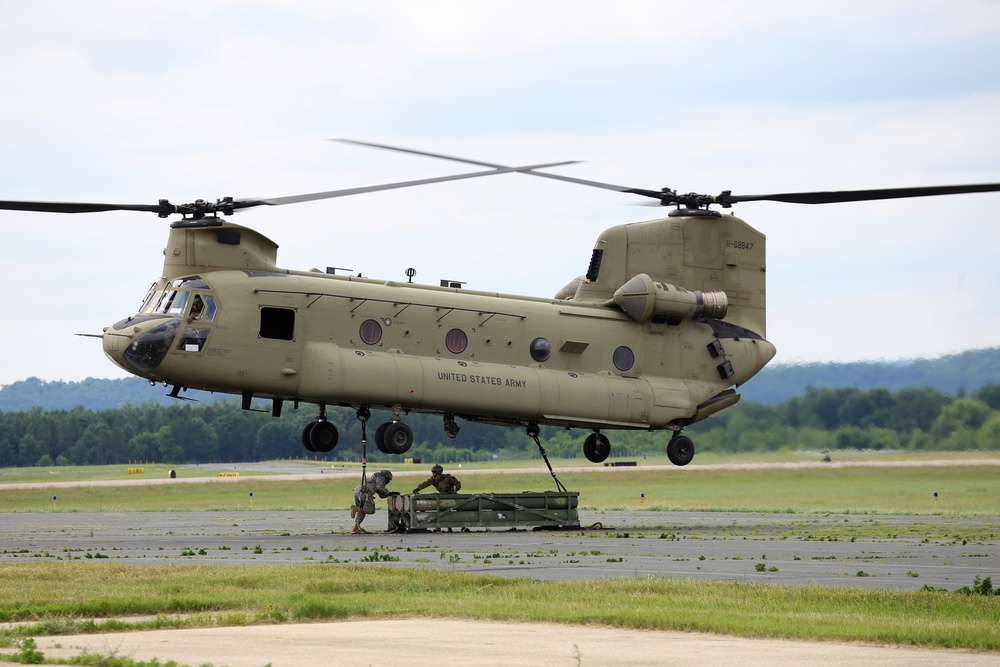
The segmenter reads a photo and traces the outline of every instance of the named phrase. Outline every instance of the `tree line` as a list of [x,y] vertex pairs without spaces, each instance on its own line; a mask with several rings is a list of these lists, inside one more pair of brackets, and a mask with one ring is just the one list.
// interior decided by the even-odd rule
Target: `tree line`
[[[376,427],[388,418],[388,413],[374,411],[369,422],[362,424],[352,409],[327,409],[328,418],[340,429],[339,446],[328,454],[313,454],[304,449],[300,435],[305,424],[316,416],[312,406],[286,411],[280,419],[271,417],[265,404],[247,412],[236,400],[224,400],[210,403],[161,406],[151,403],[101,410],[45,410],[41,408],[0,413],[0,467],[141,463],[210,463],[310,457],[330,461],[359,461],[363,429],[367,444],[369,462],[398,462],[398,458],[379,453],[371,441]],[[746,402],[720,415],[685,429],[700,452],[760,452],[784,450],[994,450],[1000,448],[1000,385],[984,385],[968,396],[950,396],[931,388],[908,388],[893,392],[883,389],[807,389],[805,393],[777,405]],[[414,445],[406,456],[441,462],[534,458],[540,452],[522,428],[507,428],[464,422],[456,440],[446,437],[439,417],[411,414],[405,419],[414,431]],[[663,453],[669,432],[608,431],[614,457]],[[540,439],[549,456],[581,457],[584,431],[544,427]]]

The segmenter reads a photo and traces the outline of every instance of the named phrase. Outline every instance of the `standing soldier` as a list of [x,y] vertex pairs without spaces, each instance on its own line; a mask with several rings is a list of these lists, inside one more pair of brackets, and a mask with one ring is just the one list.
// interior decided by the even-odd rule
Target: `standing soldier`
[[387,470],[382,470],[369,477],[367,481],[354,488],[354,504],[351,509],[351,517],[355,519],[355,523],[350,533],[368,533],[360,526],[365,516],[375,512],[375,504],[374,499],[376,494],[381,498],[389,497],[390,493],[386,488],[393,478],[391,472]]
[[461,488],[461,482],[452,475],[443,473],[443,467],[436,463],[431,469],[432,476],[420,484],[414,489],[413,493],[418,494],[422,489],[433,485],[438,493],[452,494],[457,493]]

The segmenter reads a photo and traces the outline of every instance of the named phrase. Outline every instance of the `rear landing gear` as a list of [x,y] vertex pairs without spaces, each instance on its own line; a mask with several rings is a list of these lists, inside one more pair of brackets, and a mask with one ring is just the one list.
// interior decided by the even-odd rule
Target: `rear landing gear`
[[444,429],[447,436],[451,439],[455,439],[461,429],[455,421],[454,415],[446,413],[443,418]]
[[413,433],[409,426],[400,421],[394,422],[389,421],[380,425],[376,431],[375,442],[378,449],[384,453],[400,455],[408,451],[413,442]]
[[607,459],[611,451],[609,439],[599,431],[595,431],[585,439],[583,450],[587,459],[594,463],[601,463]]
[[694,456],[695,452],[694,446],[692,440],[686,436],[677,434],[672,437],[667,446],[666,452],[670,462],[677,466],[684,466],[691,462]]

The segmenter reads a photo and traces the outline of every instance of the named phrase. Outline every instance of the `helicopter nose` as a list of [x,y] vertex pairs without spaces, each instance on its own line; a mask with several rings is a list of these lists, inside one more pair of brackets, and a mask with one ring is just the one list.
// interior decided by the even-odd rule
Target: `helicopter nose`
[[760,367],[762,368],[770,362],[776,355],[777,350],[775,345],[769,341],[765,340],[757,341],[759,350],[758,355]]
[[102,338],[104,352],[115,364],[132,373],[144,374],[154,370],[164,359],[176,337],[181,321],[175,318],[157,318],[136,323],[126,324],[121,323],[105,328]]

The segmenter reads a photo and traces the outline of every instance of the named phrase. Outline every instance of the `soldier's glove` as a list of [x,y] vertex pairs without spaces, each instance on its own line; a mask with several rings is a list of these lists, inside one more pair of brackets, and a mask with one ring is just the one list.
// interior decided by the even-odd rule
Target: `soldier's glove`
[[412,493],[414,494],[418,494],[420,490],[418,489],[414,489]]
[[396,496],[400,495],[399,492],[393,491],[388,495],[392,496]]

